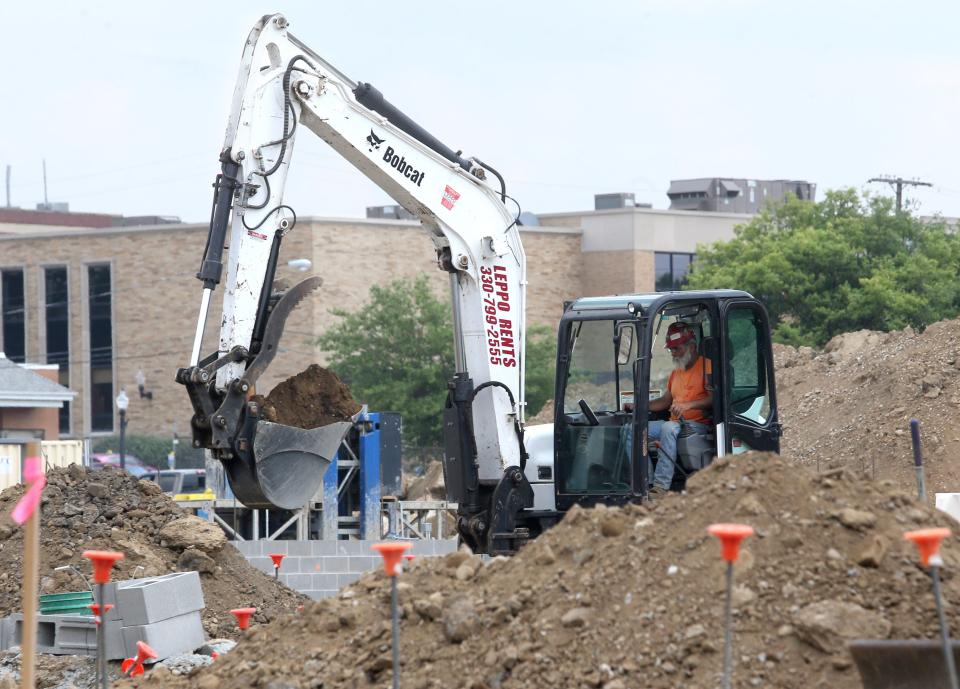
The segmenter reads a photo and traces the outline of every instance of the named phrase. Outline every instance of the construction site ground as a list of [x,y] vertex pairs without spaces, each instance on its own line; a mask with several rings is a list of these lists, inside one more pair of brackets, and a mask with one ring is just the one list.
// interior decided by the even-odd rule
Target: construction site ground
[[[785,431],[782,456],[754,454],[722,459],[690,480],[686,494],[672,494],[651,505],[573,510],[562,523],[509,559],[497,558],[488,563],[467,553],[414,561],[400,581],[403,686],[412,688],[517,689],[580,687],[716,687],[721,666],[724,569],[717,543],[705,531],[712,521],[744,521],[756,529],[737,562],[735,598],[735,687],[860,687],[845,642],[852,638],[937,638],[937,625],[929,579],[902,533],[912,528],[958,525],[932,507],[932,492],[953,490],[960,461],[960,434],[953,420],[960,402],[958,355],[960,321],[932,325],[925,332],[853,333],[833,339],[823,351],[777,347],[778,394]],[[122,550],[128,555],[117,573],[121,578],[189,567],[200,568],[207,606],[204,622],[208,635],[237,637],[238,647],[209,666],[183,677],[158,668],[134,683],[144,687],[274,687],[320,688],[385,687],[390,685],[389,580],[381,573],[370,573],[335,597],[297,609],[303,598],[247,565],[235,550],[198,522],[186,522],[174,503],[143,484],[114,472],[90,474],[75,468],[51,474],[42,520],[44,591],[81,589],[78,577],[52,569],[68,562],[82,568],[81,550],[94,547]],[[0,613],[19,611],[21,536],[6,517],[0,528]],[[958,633],[960,542],[955,535],[944,542],[944,594],[953,634]],[[908,424],[911,417],[921,421],[929,500],[917,501]],[[225,610],[247,604],[261,609],[251,630],[238,635]],[[42,660],[40,687],[63,682],[63,660]],[[20,490],[0,494],[3,513],[8,514]]]

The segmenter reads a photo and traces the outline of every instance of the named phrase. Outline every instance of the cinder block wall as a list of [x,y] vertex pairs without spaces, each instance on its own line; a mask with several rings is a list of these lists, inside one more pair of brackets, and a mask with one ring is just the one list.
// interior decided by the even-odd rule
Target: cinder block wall
[[[355,581],[363,574],[383,566],[381,556],[371,549],[371,545],[381,541],[365,540],[333,541],[318,540],[305,541],[279,540],[275,541],[232,541],[250,564],[267,574],[274,575],[274,569],[270,554],[279,553],[284,554],[279,578],[284,584],[315,599],[336,595],[341,588]],[[457,550],[457,539],[411,540],[413,547],[409,552],[419,557],[442,556]]]

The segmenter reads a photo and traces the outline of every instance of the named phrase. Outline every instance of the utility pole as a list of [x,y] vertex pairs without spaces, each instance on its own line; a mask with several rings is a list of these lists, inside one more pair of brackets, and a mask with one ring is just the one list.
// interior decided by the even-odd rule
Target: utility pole
[[932,183],[916,180],[907,180],[899,177],[883,176],[869,179],[868,182],[877,182],[889,184],[895,187],[896,191],[896,209],[898,213],[902,210],[903,186],[920,186],[933,187]]

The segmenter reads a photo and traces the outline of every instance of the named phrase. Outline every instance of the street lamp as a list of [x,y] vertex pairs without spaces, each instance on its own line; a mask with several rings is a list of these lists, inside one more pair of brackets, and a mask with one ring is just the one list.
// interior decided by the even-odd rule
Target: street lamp
[[126,411],[130,400],[122,388],[120,392],[117,396],[115,401],[120,414],[120,426],[119,451],[120,467],[121,471],[125,471],[125,430],[127,422],[126,419]]

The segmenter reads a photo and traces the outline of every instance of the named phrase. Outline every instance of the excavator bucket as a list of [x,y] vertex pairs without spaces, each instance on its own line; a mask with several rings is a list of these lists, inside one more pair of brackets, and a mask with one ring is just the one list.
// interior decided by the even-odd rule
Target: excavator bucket
[[[859,671],[864,689],[950,689],[950,682],[941,642],[934,640],[857,640],[849,643],[848,647]],[[960,641],[952,641],[952,649],[956,664],[960,666]]]
[[345,436],[353,425],[352,421],[343,421],[312,429],[303,429],[260,420],[257,425],[253,446],[252,461],[237,457],[225,463],[226,472],[232,489],[238,500],[248,507],[294,509],[304,507],[318,491],[324,475]]

